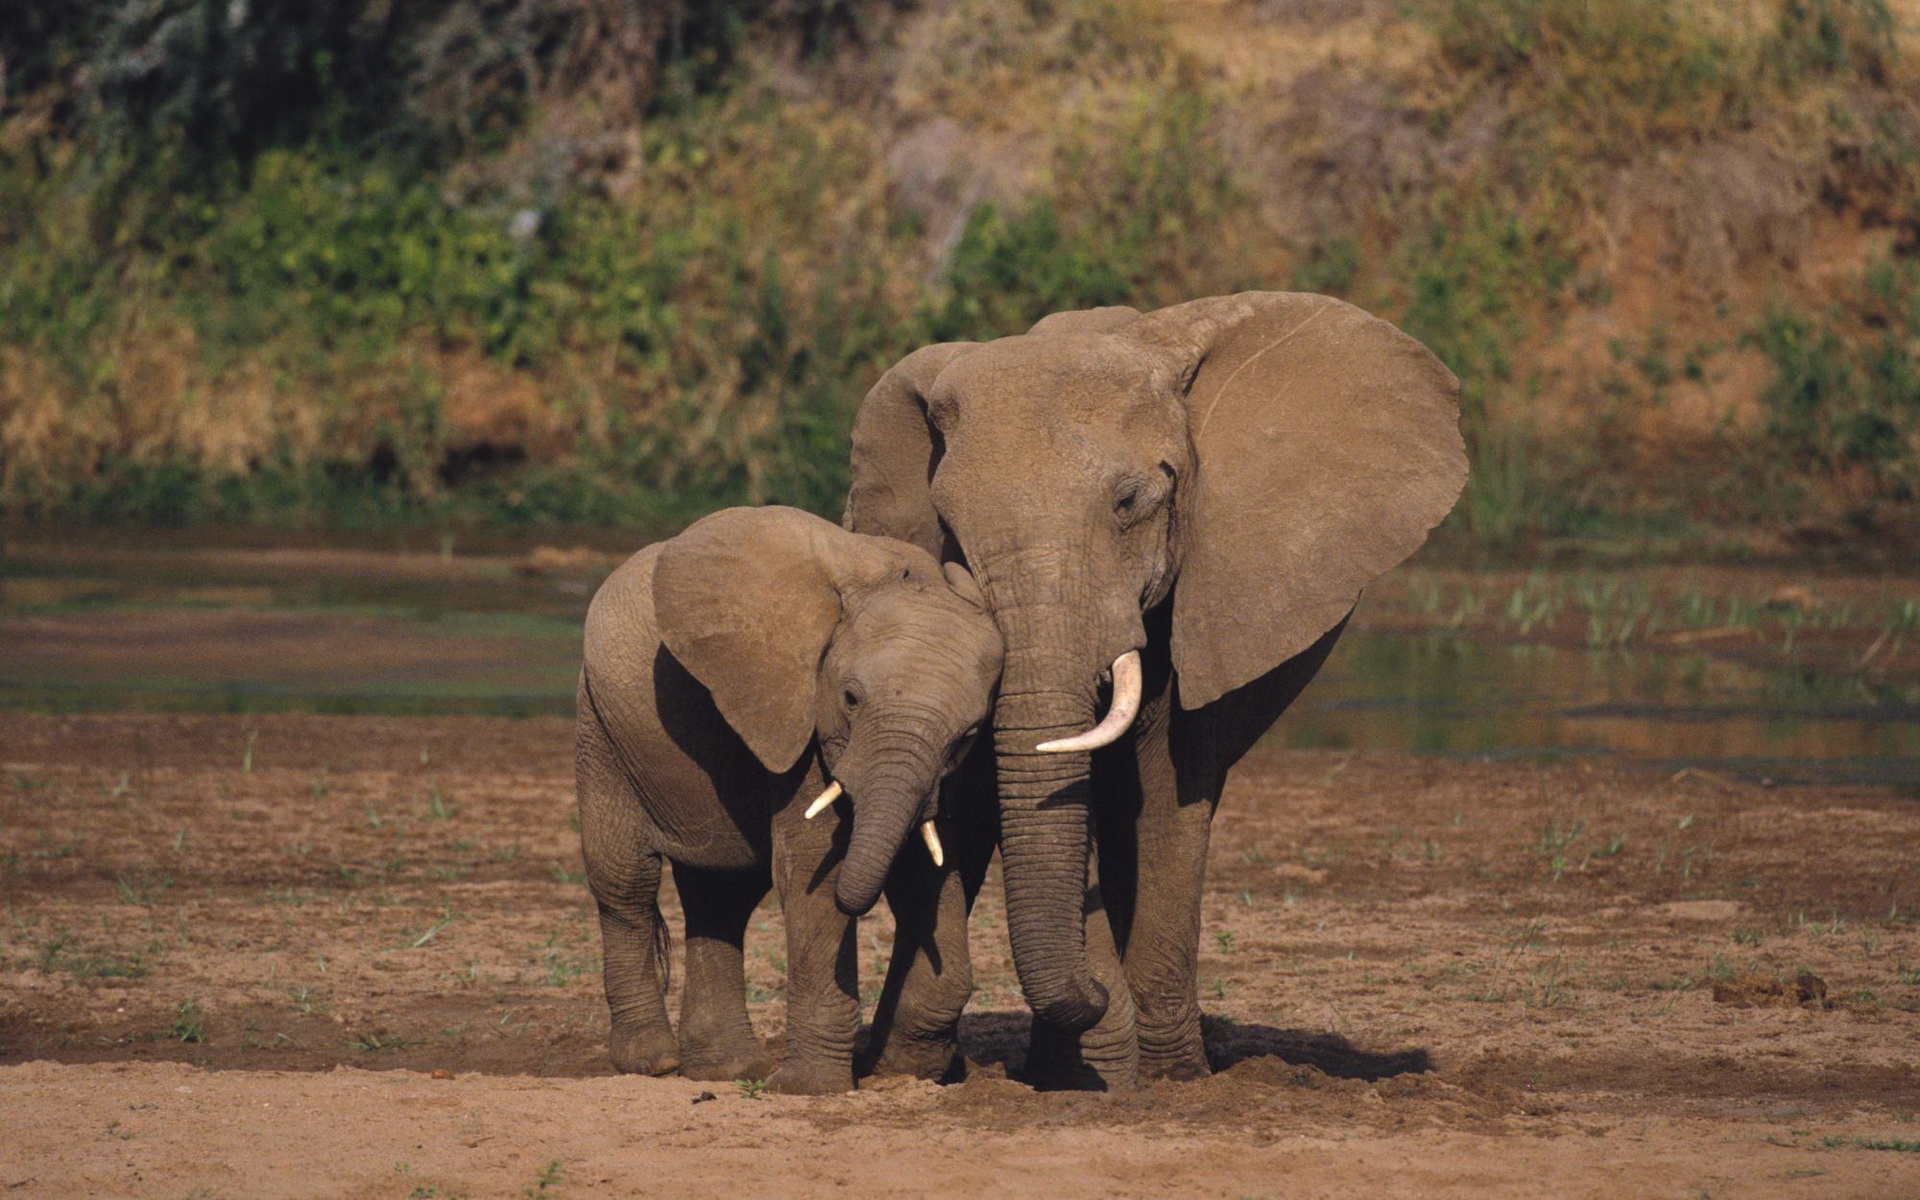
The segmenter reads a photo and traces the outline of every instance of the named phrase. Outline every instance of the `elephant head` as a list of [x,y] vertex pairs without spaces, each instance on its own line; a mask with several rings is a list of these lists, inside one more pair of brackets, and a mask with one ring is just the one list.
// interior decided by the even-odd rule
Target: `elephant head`
[[716,707],[764,767],[777,774],[790,770],[817,736],[824,772],[835,781],[825,803],[844,791],[853,807],[853,830],[836,885],[836,903],[851,914],[873,907],[892,862],[915,825],[923,827],[931,853],[941,854],[933,822],[939,782],[961,759],[989,712],[1004,647],[980,591],[967,571],[894,539],[853,534],[798,509],[729,509],[700,520],[664,547],[654,570],[653,600],[662,640],[671,654],[710,691]]
[[[1104,1013],[1106,995],[1087,970],[1081,919],[1087,857],[1089,752],[1122,736],[1138,707],[1146,612],[1170,603],[1172,687],[1182,708],[1201,708],[1306,649],[1350,612],[1363,586],[1410,555],[1452,506],[1466,478],[1454,376],[1417,341],[1351,305],[1317,294],[1251,293],[1195,301],[1145,314],[1123,307],[1054,314],[1023,334],[986,343],[930,345],[899,362],[868,393],[855,422],[847,528],[899,537],[971,567],[1006,639],[1007,657],[994,722],[1010,937],[1023,988],[1037,1015],[1069,1031],[1090,1026]],[[1115,693],[1105,720],[1094,722],[1101,675],[1111,667]]]

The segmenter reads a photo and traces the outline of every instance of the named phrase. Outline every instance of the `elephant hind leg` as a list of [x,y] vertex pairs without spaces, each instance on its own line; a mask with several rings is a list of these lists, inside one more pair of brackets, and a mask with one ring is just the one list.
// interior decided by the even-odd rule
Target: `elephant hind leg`
[[597,907],[603,946],[603,976],[611,1020],[609,1047],[613,1065],[622,1072],[660,1075],[679,1067],[678,1049],[665,1005],[670,966],[668,932],[657,902],[663,858],[649,843],[638,800],[595,717],[585,715],[576,731],[576,778],[583,849],[589,885]]
[[766,1079],[772,1072],[772,1059],[752,1028],[745,1006],[744,937],[752,912],[771,887],[771,878],[765,873],[704,870],[676,860],[673,875],[685,912],[686,977],[680,1013],[680,1065],[683,1076],[704,1080]]

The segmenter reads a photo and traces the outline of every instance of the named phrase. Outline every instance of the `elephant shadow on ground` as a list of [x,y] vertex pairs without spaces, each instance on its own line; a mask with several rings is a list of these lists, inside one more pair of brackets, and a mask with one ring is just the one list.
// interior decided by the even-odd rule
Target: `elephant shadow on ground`
[[[1273,1059],[1291,1065],[1311,1068],[1331,1077],[1373,1082],[1401,1075],[1427,1073],[1436,1069],[1429,1049],[1419,1047],[1394,1051],[1365,1050],[1339,1033],[1277,1027],[1205,1016],[1202,1027],[1209,1064],[1216,1073],[1255,1059]],[[1031,1017],[1026,1011],[971,1012],[962,1018],[960,1033],[962,1053],[971,1063],[1000,1068],[1017,1077],[1026,1057]]]

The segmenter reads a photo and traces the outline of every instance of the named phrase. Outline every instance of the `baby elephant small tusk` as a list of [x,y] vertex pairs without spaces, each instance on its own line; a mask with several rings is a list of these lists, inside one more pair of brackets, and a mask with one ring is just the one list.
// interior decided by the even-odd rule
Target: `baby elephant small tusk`
[[811,804],[804,813],[804,818],[810,820],[832,805],[834,801],[842,795],[842,785],[836,780],[828,786]]
[[936,867],[944,867],[944,851],[933,820],[928,820],[921,825],[921,833],[931,858]]

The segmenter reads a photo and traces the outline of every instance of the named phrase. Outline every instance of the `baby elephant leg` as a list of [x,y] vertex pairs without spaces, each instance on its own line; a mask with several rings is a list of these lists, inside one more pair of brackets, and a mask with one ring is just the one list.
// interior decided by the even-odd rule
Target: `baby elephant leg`
[[576,738],[576,770],[583,848],[590,888],[596,902],[603,944],[604,983],[611,1020],[609,1054],[616,1069],[624,1072],[659,1075],[675,1070],[680,1056],[664,1003],[668,969],[666,929],[657,904],[663,859],[647,844],[636,797],[614,760],[597,723],[584,723]]
[[752,913],[769,888],[767,876],[750,872],[707,871],[676,862],[673,876],[685,910],[687,979],[681,1005],[680,1032],[681,1073],[689,1078],[718,1081],[767,1079],[772,1060],[753,1029],[746,1011],[743,942]]
[[967,904],[961,874],[953,863],[937,868],[915,844],[897,862],[885,892],[896,923],[895,940],[886,982],[877,1007],[868,1052],[872,1074],[902,1074],[937,1081],[948,1074],[958,1053],[958,1021],[974,987],[966,932]]
[[785,1060],[769,1081],[770,1089],[789,1094],[822,1094],[846,1092],[854,1088],[852,1055],[860,1019],[855,921],[840,911],[833,896],[838,871],[819,869],[833,851],[836,821],[802,822],[791,806],[775,820],[776,872],[786,926],[788,976],[787,999],[787,1046]]

